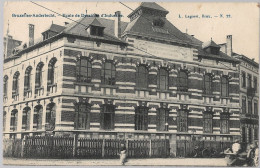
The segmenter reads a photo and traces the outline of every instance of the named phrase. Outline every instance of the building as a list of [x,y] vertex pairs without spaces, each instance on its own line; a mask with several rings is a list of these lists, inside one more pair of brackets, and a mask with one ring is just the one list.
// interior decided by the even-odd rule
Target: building
[[[236,138],[240,138],[239,105],[239,61],[220,51],[220,46],[211,40],[207,43],[203,43],[193,37],[183,33],[167,20],[166,16],[169,12],[155,3],[144,2],[128,16],[131,22],[122,22],[120,17],[113,20],[97,17],[85,17],[78,21],[62,26],[50,26],[50,30],[44,31],[42,41],[38,43],[31,42],[27,48],[20,50],[4,64],[4,137],[12,137],[21,138],[25,136],[52,134],[66,136],[72,136],[76,134],[80,137],[95,138],[151,139],[169,139],[172,154],[176,156],[179,141],[203,140],[232,142]],[[30,26],[30,30],[33,31],[34,26]],[[119,16],[120,12],[114,13]]]
[[222,48],[221,48],[223,52],[225,52],[230,56],[239,60],[240,62],[239,70],[240,76],[240,96],[241,116],[240,114],[241,128],[242,142],[247,143],[253,143],[254,141],[259,139],[259,112],[258,108],[259,100],[259,79],[258,81],[259,73],[259,64],[254,61],[254,59],[250,59],[244,55],[233,52],[232,45],[232,36],[228,34],[227,38],[227,42],[223,44],[221,44]]

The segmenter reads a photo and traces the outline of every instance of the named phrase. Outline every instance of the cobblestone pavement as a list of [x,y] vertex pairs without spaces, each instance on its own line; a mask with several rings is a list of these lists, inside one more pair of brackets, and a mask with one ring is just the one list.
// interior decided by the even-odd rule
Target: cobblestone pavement
[[[98,165],[103,166],[107,166],[120,165],[119,160],[120,159],[27,159],[7,158],[3,158],[3,164],[6,165],[40,165],[49,166],[53,165],[53,166],[57,165],[76,166],[74,165],[83,166],[87,165],[91,166]],[[163,166],[161,165],[170,166],[222,166],[226,166],[226,163],[224,158],[213,158],[209,159],[201,158],[150,158],[148,159],[128,159],[128,161],[125,165],[138,166]]]

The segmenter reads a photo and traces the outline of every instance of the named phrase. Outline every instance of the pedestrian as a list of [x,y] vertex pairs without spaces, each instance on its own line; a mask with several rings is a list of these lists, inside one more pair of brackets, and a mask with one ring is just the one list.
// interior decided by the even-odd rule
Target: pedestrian
[[121,165],[125,165],[126,161],[127,163],[126,158],[126,148],[125,144],[122,143],[120,147],[120,161]]
[[235,154],[239,154],[237,153],[241,152],[241,146],[238,139],[236,139],[234,144],[232,146],[232,152]]
[[255,141],[255,151],[254,164],[255,167],[258,167],[259,161],[259,148],[258,141]]

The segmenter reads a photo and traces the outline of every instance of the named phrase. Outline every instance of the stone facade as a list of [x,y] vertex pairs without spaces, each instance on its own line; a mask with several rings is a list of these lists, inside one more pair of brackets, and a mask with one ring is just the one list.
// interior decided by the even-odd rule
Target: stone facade
[[[240,111],[239,100],[239,78],[238,65],[236,60],[223,59],[201,56],[197,45],[189,43],[170,42],[166,40],[138,35],[127,30],[122,35],[122,41],[106,40],[98,37],[88,38],[77,35],[65,34],[58,35],[20,51],[15,57],[4,64],[4,79],[6,83],[4,97],[4,137],[12,137],[21,138],[26,135],[43,135],[51,133],[57,135],[72,136],[76,133],[79,137],[96,138],[152,139],[170,139],[171,153],[176,153],[176,141],[184,139],[188,140],[192,138],[216,141],[232,141],[240,136],[240,126],[239,115]],[[78,61],[87,59],[91,66],[86,70],[91,71],[85,80],[79,80],[80,76]],[[137,86],[138,80],[137,75],[139,66],[144,66],[147,70],[147,88]],[[161,68],[167,72],[167,87],[161,90],[159,76]],[[205,94],[205,75],[209,75],[211,92]],[[227,80],[228,95],[223,96],[223,78]],[[106,72],[106,66],[113,66],[111,74]],[[185,72],[188,78],[180,78],[181,72]],[[187,89],[180,85],[182,81],[187,82]],[[105,78],[110,74],[112,78]],[[102,24],[102,19],[97,18]]]

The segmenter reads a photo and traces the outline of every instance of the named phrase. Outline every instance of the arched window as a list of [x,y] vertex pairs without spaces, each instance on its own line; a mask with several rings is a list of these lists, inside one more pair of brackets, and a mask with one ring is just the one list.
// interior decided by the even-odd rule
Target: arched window
[[145,65],[141,65],[137,67],[136,82],[136,87],[141,88],[147,88],[148,86],[148,70],[146,66]]
[[230,96],[229,95],[229,85],[228,78],[226,76],[222,76],[221,79],[221,96],[226,97]]
[[92,65],[88,58],[86,57],[79,57],[81,58],[77,60],[76,67],[77,81],[80,82],[89,82],[87,83],[91,82],[91,75]]
[[158,73],[157,78],[157,85],[158,89],[165,90],[169,89],[168,88],[168,83],[169,75],[168,71],[163,68],[161,68]]
[[31,91],[31,85],[32,87],[31,78],[31,73],[32,67],[30,66],[26,68],[24,79],[24,93],[25,97],[27,93],[29,91]]
[[11,117],[10,126],[10,130],[14,131],[17,130],[17,125],[18,115],[18,111],[19,110],[15,109],[11,111]]
[[146,107],[140,106],[136,108],[135,111],[135,130],[148,130],[148,107]]
[[105,62],[102,66],[101,76],[101,80],[102,84],[109,85],[115,85],[115,76],[116,70],[115,66],[112,61],[109,61]]
[[34,111],[33,124],[33,128],[37,130],[37,129],[41,129],[42,127],[42,119],[43,107],[41,105],[37,105],[36,107],[35,105]]
[[205,74],[204,77],[204,81],[203,79],[204,83],[204,88],[203,86],[204,90],[204,94],[210,95],[211,93],[212,95],[212,79],[211,74]]
[[12,98],[16,98],[14,97],[19,96],[19,81],[20,73],[18,71],[14,74],[13,79],[12,94]]
[[22,129],[27,130],[31,129],[30,128],[30,118],[31,108],[30,107],[26,107],[23,109],[22,124]]
[[40,88],[41,88],[43,84],[42,83],[43,79],[42,81],[43,72],[43,68],[44,64],[41,62],[37,65],[36,69],[35,84],[35,91],[36,95],[39,89]]
[[112,130],[114,129],[115,119],[115,107],[114,105],[106,104],[104,106],[103,104],[100,115],[101,119],[100,125],[101,129],[108,130]]
[[3,92],[4,90],[3,96],[6,97],[7,97],[8,85],[8,76],[6,75],[4,76],[3,87]]
[[49,63],[48,66],[48,82],[47,80],[48,84],[48,91],[50,91],[50,88],[54,85],[56,85],[57,81],[57,68],[56,64],[57,60],[56,58],[52,58]]
[[90,127],[90,108],[91,108],[90,104],[89,104],[85,102],[78,102],[80,103],[75,103],[75,110],[76,116],[75,114],[74,128],[77,129],[89,129]]
[[53,131],[55,129],[56,113],[56,107],[55,103],[51,102],[53,103],[49,103],[46,108],[46,115],[45,126],[45,130],[48,131]]
[[186,92],[188,91],[188,75],[186,71],[182,70],[180,71],[179,71],[177,79],[177,86],[179,91]]

